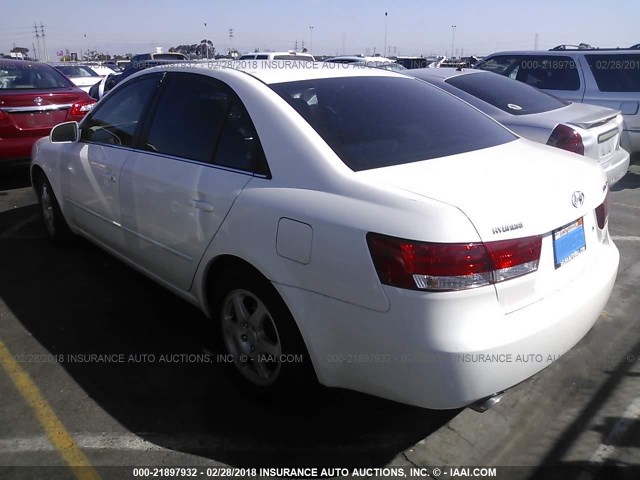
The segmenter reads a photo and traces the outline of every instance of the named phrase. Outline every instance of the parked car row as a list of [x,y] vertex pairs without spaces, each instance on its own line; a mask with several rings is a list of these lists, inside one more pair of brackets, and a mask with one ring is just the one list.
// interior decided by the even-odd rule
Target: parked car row
[[[618,153],[619,115],[614,111],[601,117],[602,127],[593,126],[593,109],[576,107],[533,90],[534,101],[517,91],[506,95],[512,107],[483,94],[482,84],[495,74],[478,72],[424,80],[377,68],[307,68],[299,63],[278,69],[261,66],[158,65],[124,76],[82,121],[61,123],[33,146],[31,175],[49,237],[60,243],[80,234],[204,311],[218,326],[221,347],[233,358],[232,372],[258,393],[287,396],[316,381],[328,386],[347,388],[422,407],[439,409],[488,405],[506,389],[539,372],[578,342],[596,321],[613,288],[620,256],[608,232],[608,180],[598,161],[543,144],[561,139],[552,132],[540,143],[522,138],[462,99],[434,85],[441,82],[499,110],[514,110],[511,129],[539,128],[542,140],[552,116],[566,110],[566,125],[580,129],[585,154],[590,155],[594,136],[609,135],[607,147]],[[517,356],[539,354],[541,361],[517,361]]]
[[58,70],[43,63],[18,60],[3,59],[0,64],[0,166],[10,163],[25,163],[29,161],[33,144],[38,139],[49,134],[50,130],[57,124],[73,120],[81,120],[84,116],[95,105],[95,100],[74,84]]
[[630,160],[630,154],[619,145],[623,131],[623,119],[620,111],[598,106],[571,102],[555,97],[527,84],[482,70],[462,69],[431,69],[407,70],[410,75],[424,80],[447,91],[468,102],[510,129],[522,137],[559,148],[591,158],[601,165],[605,172],[610,186],[618,182],[628,171]]
[[558,97],[574,102],[599,105],[621,111],[624,121],[621,143],[624,148],[632,153],[640,152],[640,52],[636,49],[597,50],[589,49],[570,50],[566,49],[545,52],[531,51],[514,51],[495,53],[482,60],[476,67],[487,70],[518,80],[546,91]]

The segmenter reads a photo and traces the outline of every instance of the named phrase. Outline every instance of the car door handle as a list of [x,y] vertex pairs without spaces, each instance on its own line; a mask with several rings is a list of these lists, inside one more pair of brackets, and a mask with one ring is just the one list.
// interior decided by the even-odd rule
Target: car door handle
[[117,177],[111,173],[107,172],[102,172],[102,174],[105,178],[111,182],[115,182],[117,181]]
[[214,206],[208,202],[192,199],[189,202],[191,206],[207,212],[213,212],[214,210]]

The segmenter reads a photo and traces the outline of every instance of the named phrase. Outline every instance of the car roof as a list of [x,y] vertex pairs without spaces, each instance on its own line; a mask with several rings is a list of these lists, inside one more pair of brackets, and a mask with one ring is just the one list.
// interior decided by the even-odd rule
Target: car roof
[[26,60],[9,58],[2,58],[0,61],[1,64],[10,65],[14,64],[22,66],[26,65],[35,67],[42,66],[49,67],[49,65],[41,62],[35,61]]
[[171,65],[164,65],[149,69],[144,72],[167,70],[182,72],[192,72],[196,69],[202,71],[198,73],[207,74],[216,70],[227,68],[248,74],[267,84],[272,84],[325,78],[348,77],[367,76],[409,78],[404,75],[388,70],[373,69],[342,64],[329,64],[322,62],[315,62],[287,60],[263,61],[259,60],[254,62],[238,61],[225,61],[220,60],[198,63],[179,62]]
[[405,74],[413,76],[419,76],[419,78],[436,78],[444,80],[462,75],[473,74],[491,74],[492,72],[485,70],[466,68],[461,70],[454,68],[422,68],[420,69],[415,69],[407,70]]

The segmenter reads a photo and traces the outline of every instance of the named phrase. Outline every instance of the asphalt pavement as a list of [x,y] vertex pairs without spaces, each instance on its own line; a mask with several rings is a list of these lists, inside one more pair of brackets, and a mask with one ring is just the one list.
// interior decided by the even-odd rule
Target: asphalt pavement
[[[509,478],[545,478],[544,465],[570,466],[573,473],[593,474],[592,465],[640,465],[640,163],[637,158],[626,177],[613,188],[609,229],[621,253],[621,264],[613,294],[595,326],[573,350],[536,376],[509,390],[499,405],[482,414],[470,410],[428,411],[342,390],[321,389],[315,396],[283,406],[247,396],[233,381],[224,362],[218,361],[211,323],[199,311],[82,239],[70,248],[58,248],[48,243],[25,168],[0,172],[0,364],[0,465],[0,478],[105,478],[131,478],[129,470],[108,470],[102,466],[189,466],[206,467],[315,466],[342,467],[373,466],[520,466]],[[84,465],[74,471],[69,464]]]

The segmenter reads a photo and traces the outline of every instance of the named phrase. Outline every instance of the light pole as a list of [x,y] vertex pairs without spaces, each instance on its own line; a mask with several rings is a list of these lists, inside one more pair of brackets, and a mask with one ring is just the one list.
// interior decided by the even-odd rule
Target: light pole
[[311,26],[309,27],[310,31],[310,35],[309,52],[311,54],[313,54],[312,44],[313,36],[313,26]]
[[385,12],[385,27],[384,46],[383,55],[386,56],[387,44],[387,26],[388,12]]
[[[206,50],[206,55],[207,61],[209,58],[209,50],[207,42],[206,44],[207,38],[207,29],[205,28],[205,42],[204,42]],[[204,23],[204,27],[208,27],[207,26],[207,24],[205,21]]]
[[456,25],[452,25],[452,40],[451,53],[451,57],[453,60],[454,50],[454,41],[455,31]]

